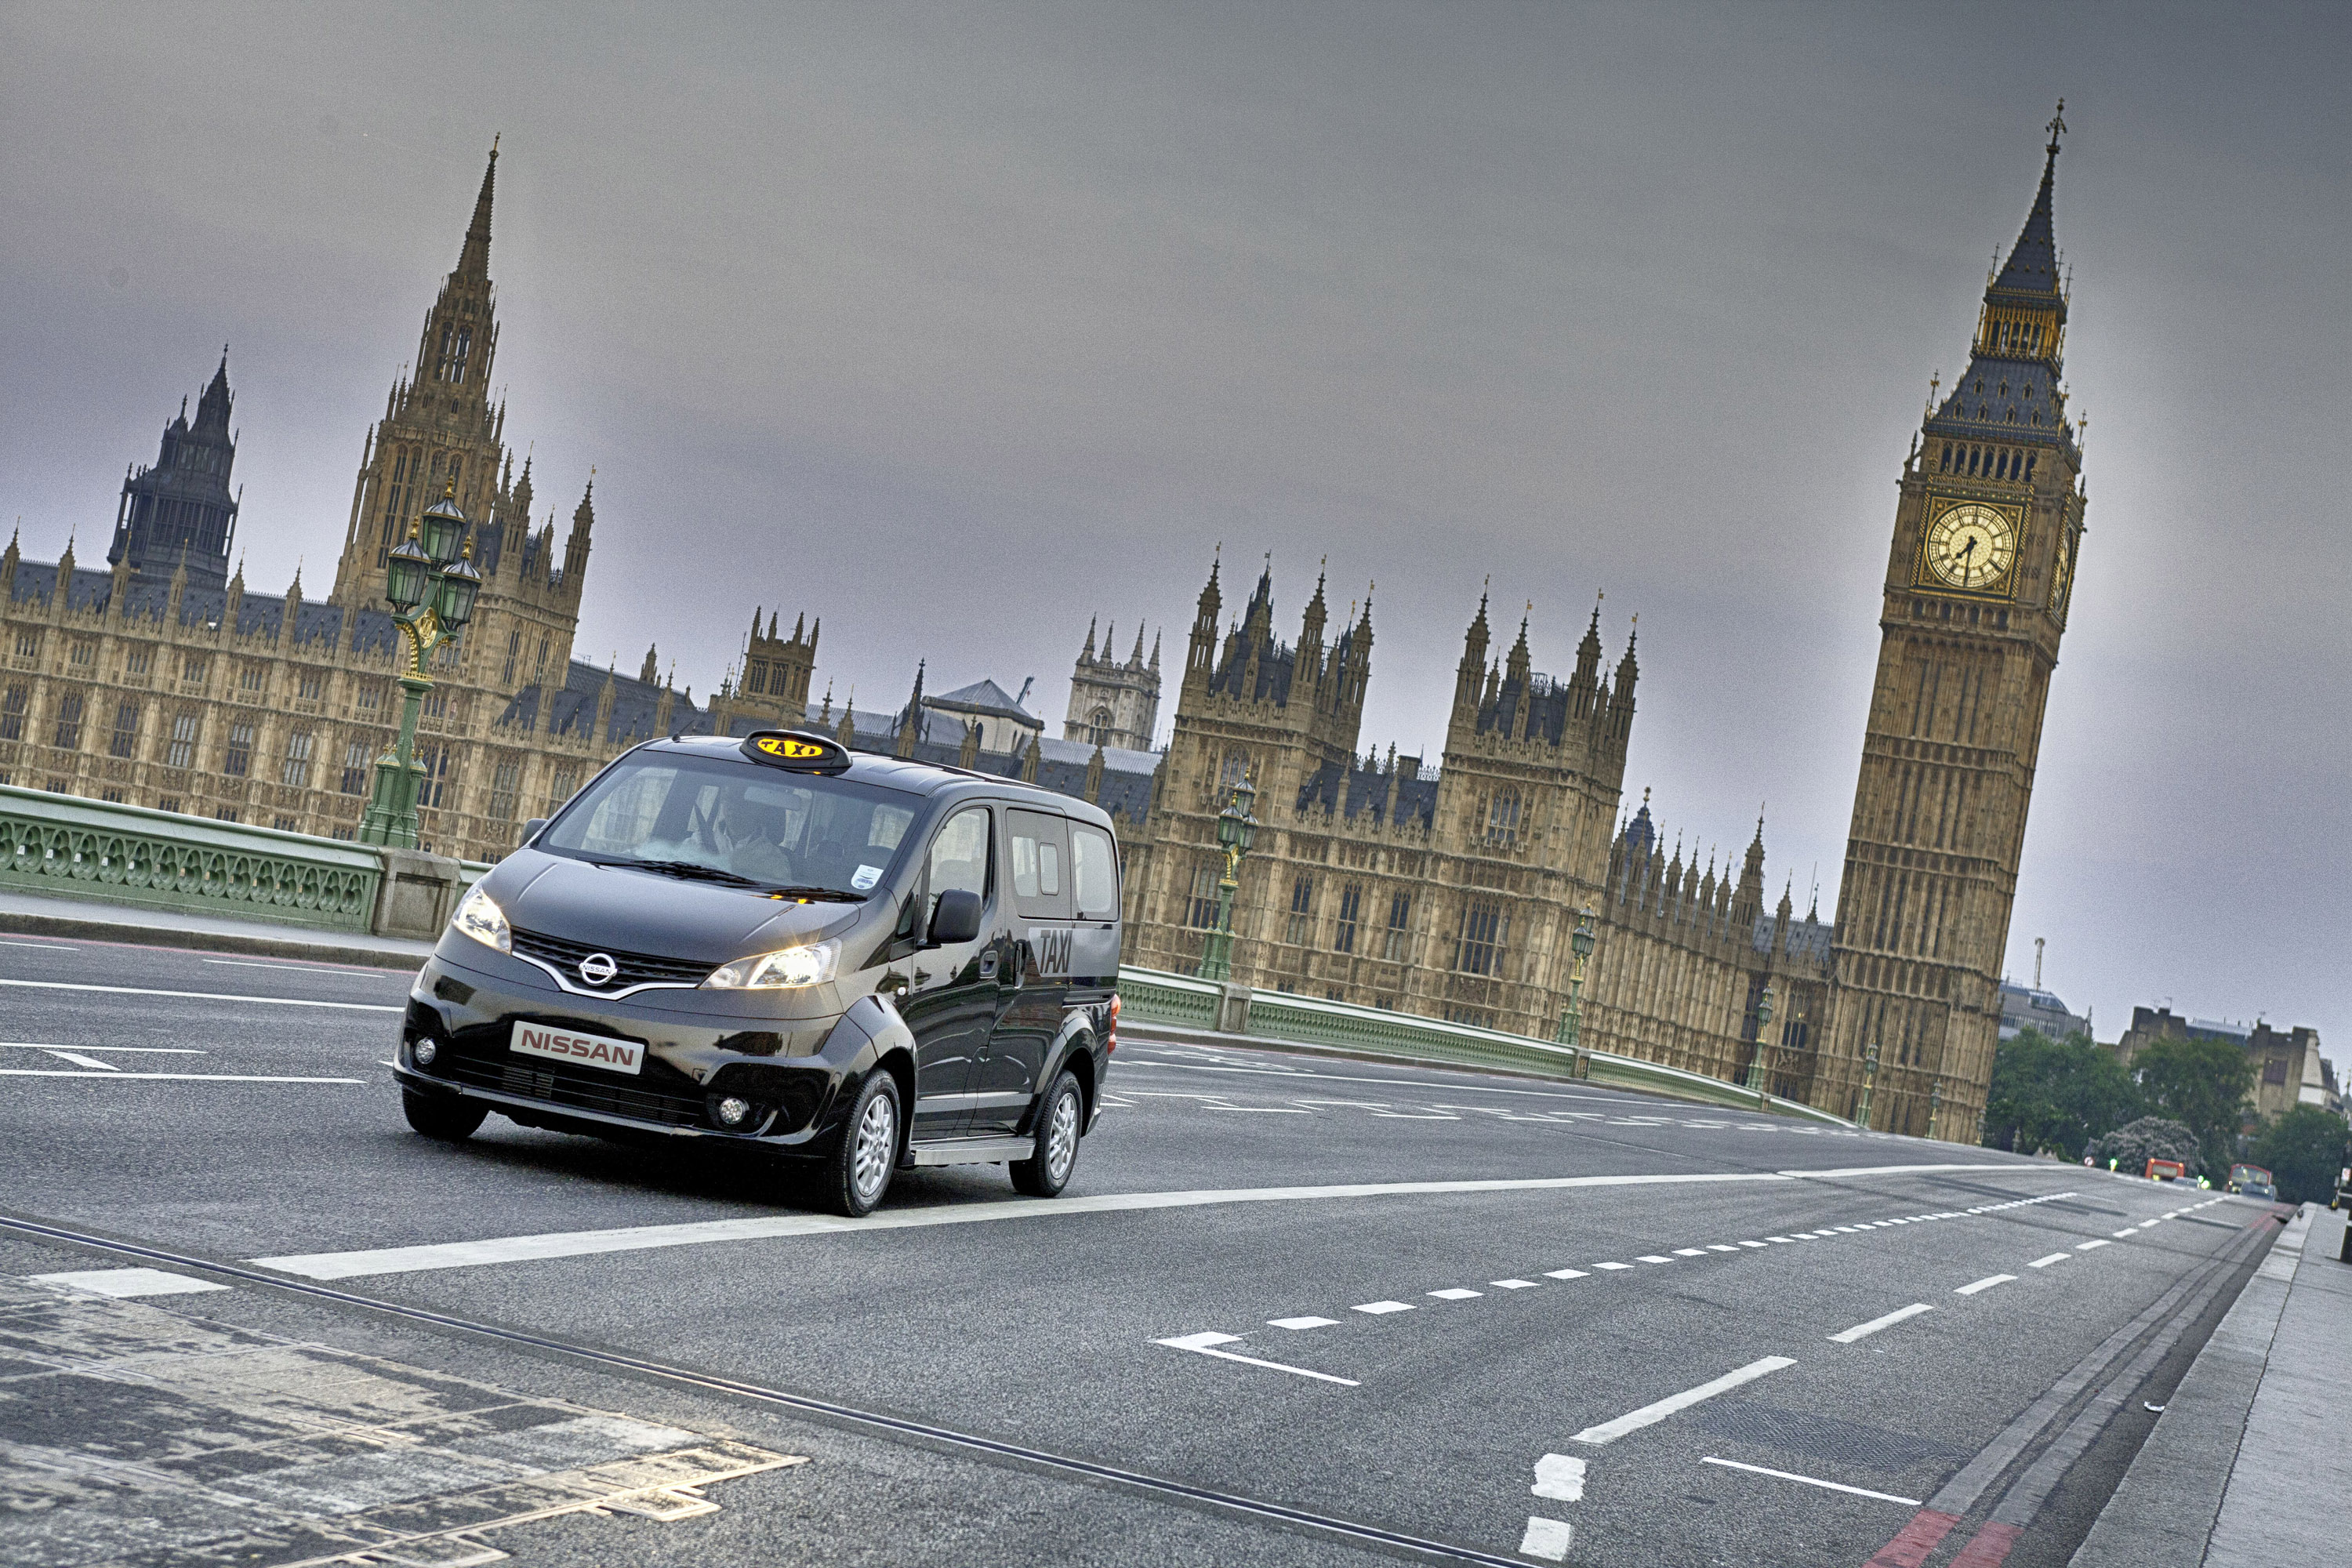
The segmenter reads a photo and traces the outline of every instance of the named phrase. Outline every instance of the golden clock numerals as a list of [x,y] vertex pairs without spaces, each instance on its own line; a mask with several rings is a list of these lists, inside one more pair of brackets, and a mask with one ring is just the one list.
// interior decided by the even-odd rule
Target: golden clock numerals
[[2008,577],[2014,560],[2017,541],[2016,531],[2009,517],[1992,507],[1965,502],[1944,510],[1931,524],[1923,552],[1927,568],[1942,583],[1959,589],[1982,590],[1996,587]]

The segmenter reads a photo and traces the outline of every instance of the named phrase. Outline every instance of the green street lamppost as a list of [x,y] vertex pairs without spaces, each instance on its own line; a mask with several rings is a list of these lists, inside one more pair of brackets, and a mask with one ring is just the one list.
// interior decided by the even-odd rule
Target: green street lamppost
[[1579,922],[1570,938],[1572,955],[1569,996],[1556,1035],[1556,1041],[1574,1052],[1573,1070],[1576,1077],[1590,1077],[1589,1059],[1580,1047],[1580,994],[1589,960],[1596,945],[1594,928],[1595,911],[1589,904],[1580,911]]
[[1927,1135],[1929,1140],[1937,1139],[1942,1097],[1940,1077],[1931,1083],[1930,1102],[1930,1113]]
[[455,502],[453,484],[442,499],[426,509],[405,538],[388,553],[385,595],[407,649],[407,668],[399,678],[404,695],[400,728],[394,750],[376,760],[373,792],[358,833],[360,842],[412,848],[419,843],[416,805],[420,778],[414,758],[415,736],[422,699],[432,688],[427,661],[439,647],[453,641],[472,616],[481,583],[480,573],[471,564],[466,517]]
[[1855,1119],[1865,1130],[1872,1126],[1872,1111],[1874,1082],[1879,1062],[1879,1045],[1874,1040],[1866,1048],[1864,1061],[1863,1082]]
[[1768,984],[1760,994],[1757,1007],[1757,1041],[1746,1087],[1761,1097],[1765,1090],[1766,1073],[1767,1029],[1773,1014],[1773,993]]
[[1255,792],[1245,774],[1233,788],[1229,801],[1218,817],[1217,835],[1224,854],[1224,869],[1219,882],[1216,924],[1206,940],[1198,973],[1203,979],[1224,981],[1231,977],[1232,911],[1237,887],[1237,867],[1254,841],[1256,822],[1252,812]]

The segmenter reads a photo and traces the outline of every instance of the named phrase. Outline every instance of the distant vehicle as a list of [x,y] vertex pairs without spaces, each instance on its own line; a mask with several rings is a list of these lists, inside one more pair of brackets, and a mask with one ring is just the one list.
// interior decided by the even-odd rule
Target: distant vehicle
[[2263,1201],[2275,1202],[2278,1197],[2276,1187],[2268,1182],[2249,1181],[2236,1190],[2240,1194]]
[[2242,1163],[2231,1164],[2225,1190],[2233,1193],[2242,1193],[2251,1186],[2257,1185],[2273,1188],[2274,1196],[2274,1173],[2265,1167]]
[[2173,1181],[2184,1178],[2187,1174],[2187,1169],[2183,1162],[2156,1158],[2152,1158],[2147,1162],[2145,1173],[2147,1179],[2157,1181]]

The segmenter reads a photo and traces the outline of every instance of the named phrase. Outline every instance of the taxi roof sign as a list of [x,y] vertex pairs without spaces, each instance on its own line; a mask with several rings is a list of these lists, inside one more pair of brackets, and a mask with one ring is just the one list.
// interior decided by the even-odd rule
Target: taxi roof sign
[[741,749],[751,760],[795,771],[835,774],[845,772],[851,764],[850,752],[836,741],[820,734],[798,731],[772,731],[754,732],[746,738]]

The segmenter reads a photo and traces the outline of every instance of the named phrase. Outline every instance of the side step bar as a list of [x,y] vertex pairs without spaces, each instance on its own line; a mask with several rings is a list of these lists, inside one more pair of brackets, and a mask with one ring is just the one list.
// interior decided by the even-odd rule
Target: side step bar
[[913,1163],[919,1167],[989,1163],[1003,1163],[1032,1159],[1035,1154],[1035,1139],[1028,1137],[955,1140],[928,1144],[916,1144],[913,1148]]

